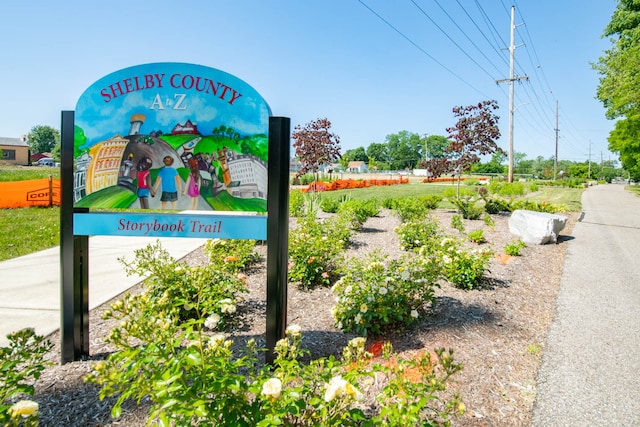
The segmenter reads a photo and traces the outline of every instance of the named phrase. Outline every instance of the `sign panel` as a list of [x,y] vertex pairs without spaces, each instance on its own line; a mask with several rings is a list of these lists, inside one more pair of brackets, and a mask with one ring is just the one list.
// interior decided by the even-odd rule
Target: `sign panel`
[[269,106],[251,86],[234,76],[219,70],[199,65],[179,63],[153,63],[122,69],[98,80],[83,93],[76,106],[74,133],[74,208],[147,209],[266,212],[267,188]]
[[179,215],[164,213],[152,213],[146,214],[141,212],[127,213],[99,212],[95,213],[74,213],[74,235],[100,235],[176,237],[201,238],[247,239],[266,240],[266,228],[267,217],[263,215],[237,215],[201,214]]

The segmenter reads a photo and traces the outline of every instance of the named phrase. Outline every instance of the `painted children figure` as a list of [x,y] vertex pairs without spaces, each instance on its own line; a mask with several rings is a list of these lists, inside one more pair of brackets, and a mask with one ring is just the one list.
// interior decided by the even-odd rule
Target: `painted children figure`
[[155,197],[155,191],[152,187],[151,182],[150,169],[152,165],[152,160],[148,157],[143,157],[138,162],[136,167],[137,173],[137,193],[140,203],[140,208],[145,209],[149,209],[149,199],[148,201],[149,194]]
[[190,209],[195,210],[197,206],[198,199],[200,195],[200,191],[201,181],[200,171],[197,159],[191,158],[188,162],[190,172],[186,182],[185,189],[182,194],[187,195],[191,198],[191,204]]
[[176,203],[178,199],[178,191],[182,191],[182,182],[180,177],[175,168],[172,167],[174,161],[171,156],[165,156],[163,159],[164,166],[160,170],[153,188],[156,193],[159,186],[162,185],[162,196],[161,194],[162,209],[166,209],[166,203],[171,202],[171,209],[176,209]]

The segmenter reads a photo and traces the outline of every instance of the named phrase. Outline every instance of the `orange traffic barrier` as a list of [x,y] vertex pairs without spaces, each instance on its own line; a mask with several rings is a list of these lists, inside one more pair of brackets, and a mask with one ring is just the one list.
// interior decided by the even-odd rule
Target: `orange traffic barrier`
[[409,178],[398,177],[400,179],[369,179],[357,180],[351,179],[337,180],[330,182],[323,182],[319,181],[310,183],[307,188],[301,189],[302,192],[318,192],[339,190],[346,189],[364,188],[374,186],[404,184],[409,182]]
[[0,182],[0,208],[17,208],[38,206],[45,207],[50,207],[54,205],[60,205],[60,179],[44,178],[45,179],[5,182]]

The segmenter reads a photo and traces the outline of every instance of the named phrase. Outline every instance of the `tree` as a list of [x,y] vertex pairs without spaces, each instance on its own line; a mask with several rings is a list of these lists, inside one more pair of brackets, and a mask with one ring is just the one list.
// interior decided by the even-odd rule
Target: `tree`
[[473,165],[471,169],[475,173],[487,173],[504,174],[505,170],[505,166],[502,164],[506,159],[505,153],[500,152],[495,152],[490,161],[486,163],[477,163]]
[[431,181],[436,178],[437,178],[443,174],[448,173],[453,169],[452,164],[450,159],[446,158],[432,158],[428,160],[421,162],[421,167],[427,170],[427,180]]
[[395,170],[410,169],[417,165],[422,158],[423,147],[424,145],[420,137],[417,133],[412,133],[404,130],[395,134],[387,135],[386,139],[389,159],[391,168]]
[[625,119],[621,119],[616,122],[614,130],[610,134],[608,139],[609,143],[609,148],[612,152],[616,152],[620,154],[620,160],[623,166],[629,173],[632,178],[637,181],[640,180],[640,114]]
[[297,125],[292,133],[293,145],[297,156],[301,164],[301,168],[297,175],[300,176],[309,173],[313,173],[316,182],[318,179],[318,172],[321,165],[327,165],[332,163],[340,158],[340,140],[338,135],[330,132],[331,124],[328,119],[324,118],[309,122],[303,126]]
[[46,125],[35,125],[31,130],[27,136],[28,144],[32,153],[50,153],[53,149],[60,141],[60,134],[58,130]]
[[619,0],[610,22],[605,29],[603,37],[609,37],[612,45],[598,61],[594,66],[601,76],[597,92],[597,98],[602,102],[606,109],[606,116],[610,119],[622,117],[616,124],[608,139],[610,151],[619,153],[622,165],[634,179],[640,178],[640,145],[638,141],[640,122],[640,93],[637,89],[640,85],[640,27],[640,2],[636,0]]
[[613,45],[593,66],[601,76],[597,92],[597,97],[604,105],[606,109],[606,116],[611,119],[623,116],[629,116],[637,114],[640,107],[640,93],[637,89],[640,85],[640,24],[640,3],[636,0],[619,0],[617,7],[613,14],[610,22],[605,29],[603,37],[609,37]]
[[458,174],[470,169],[472,165],[480,161],[480,156],[504,151],[497,145],[496,141],[500,136],[498,125],[499,117],[493,112],[499,108],[495,100],[481,102],[477,104],[464,107],[454,107],[452,111],[458,120],[455,126],[446,129],[451,141],[446,151],[453,153],[455,157],[454,164]]
[[439,159],[447,157],[449,155],[446,151],[447,147],[451,142],[444,136],[438,135],[431,135],[426,138],[426,159]]
[[350,149],[346,151],[346,156],[348,157],[349,161],[361,161],[365,162],[365,163],[369,161],[369,159],[364,148],[365,147],[358,147],[354,149]]
[[382,143],[371,143],[366,149],[366,154],[369,159],[373,159],[377,162],[388,162],[389,157],[388,148],[386,144]]

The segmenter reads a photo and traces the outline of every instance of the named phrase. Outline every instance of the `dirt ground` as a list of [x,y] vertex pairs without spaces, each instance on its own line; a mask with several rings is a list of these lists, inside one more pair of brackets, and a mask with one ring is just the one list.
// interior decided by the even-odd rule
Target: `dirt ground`
[[[554,314],[554,303],[559,287],[565,252],[577,214],[568,213],[569,220],[557,244],[525,247],[520,257],[505,257],[504,245],[518,239],[509,232],[507,215],[492,215],[496,225],[492,231],[481,221],[465,221],[466,232],[482,228],[488,241],[484,246],[492,249],[495,255],[479,289],[466,292],[444,283],[437,291],[437,303],[432,315],[423,317],[410,328],[375,339],[391,341],[395,350],[407,357],[423,349],[452,348],[457,361],[465,368],[454,376],[449,388],[461,394],[468,413],[454,420],[454,426],[529,426],[536,395],[536,375],[545,346],[545,338]],[[40,403],[40,426],[143,426],[146,422],[147,402],[125,404],[122,417],[114,421],[110,416],[111,400],[99,401],[97,388],[82,381],[94,362],[104,358],[113,350],[103,340],[113,326],[100,318],[107,307],[108,303],[90,312],[90,357],[86,360],[60,365],[59,332],[48,337],[55,346],[47,357],[56,363],[45,371],[37,383],[34,399]],[[335,299],[328,288],[301,290],[290,284],[288,288],[288,322],[300,325],[303,331],[303,345],[316,357],[341,354],[342,347],[355,336],[343,333],[334,327],[330,311]],[[263,260],[249,270],[249,292],[237,309],[242,325],[228,334],[238,341],[255,336],[259,346],[264,346],[266,302],[266,247],[258,247]],[[378,217],[370,218],[353,238],[347,256],[358,257],[379,248],[392,258],[402,253],[394,229],[399,223],[390,211],[382,210]],[[437,210],[433,214],[448,233],[454,235],[460,233],[450,227],[453,211]],[[207,262],[203,250],[199,249],[185,257],[189,263]],[[139,292],[139,285],[130,291]]]

